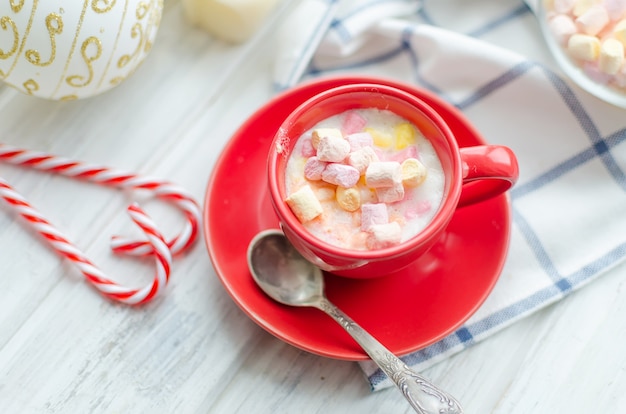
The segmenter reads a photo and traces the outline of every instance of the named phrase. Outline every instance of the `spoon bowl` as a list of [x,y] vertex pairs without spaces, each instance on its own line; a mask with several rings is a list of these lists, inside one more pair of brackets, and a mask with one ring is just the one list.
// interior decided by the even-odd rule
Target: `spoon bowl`
[[257,285],[270,297],[278,302],[286,305],[315,307],[325,312],[344,328],[400,390],[416,412],[422,414],[433,414],[438,413],[463,414],[461,406],[453,397],[437,387],[424,377],[413,371],[347,315],[328,300],[324,293],[324,278],[320,269],[309,262],[293,247],[280,230],[265,230],[256,235],[250,243],[247,252],[248,266]]

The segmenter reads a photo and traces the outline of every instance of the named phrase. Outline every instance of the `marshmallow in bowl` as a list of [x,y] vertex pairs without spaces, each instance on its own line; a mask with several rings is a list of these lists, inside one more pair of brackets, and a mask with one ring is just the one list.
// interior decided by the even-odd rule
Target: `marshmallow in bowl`
[[[390,111],[371,108],[362,108],[347,111],[325,119],[298,137],[289,157],[285,172],[286,202],[306,229],[321,240],[339,247],[360,250],[378,249],[393,246],[416,235],[431,221],[443,197],[444,177],[443,169],[432,143],[412,123]],[[293,198],[300,199],[303,191],[310,197],[316,197],[322,209],[311,209],[315,214],[306,214],[307,219],[302,221],[302,207],[294,205]],[[310,153],[311,141],[316,149],[316,153]],[[310,200],[305,204],[313,206],[315,200]],[[330,192],[334,193],[334,197],[326,196]]]

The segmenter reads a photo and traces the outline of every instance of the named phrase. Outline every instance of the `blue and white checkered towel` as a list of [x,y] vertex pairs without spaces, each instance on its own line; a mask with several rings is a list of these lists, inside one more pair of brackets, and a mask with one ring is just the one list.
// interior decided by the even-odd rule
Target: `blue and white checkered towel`
[[[494,1],[490,0],[425,0],[303,0],[288,23],[276,72],[277,88],[282,89],[311,77],[348,72],[391,77],[415,84],[434,92],[464,112],[488,142],[509,145],[518,155],[521,174],[519,182],[511,192],[513,227],[508,259],[497,285],[482,307],[456,332],[427,348],[402,357],[406,363],[419,371],[486,338],[495,332],[580,288],[626,258],[626,110],[611,106],[585,93],[559,74],[547,53],[532,11],[523,0]],[[368,361],[359,363],[369,379],[373,391],[393,385],[374,364]]]

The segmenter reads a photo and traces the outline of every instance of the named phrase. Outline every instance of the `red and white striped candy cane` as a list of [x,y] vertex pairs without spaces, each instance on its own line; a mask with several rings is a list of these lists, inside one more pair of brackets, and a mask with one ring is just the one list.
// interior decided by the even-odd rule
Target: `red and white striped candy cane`
[[[97,165],[93,165],[52,155],[46,153],[21,149],[2,144],[0,144],[0,160],[13,164],[85,180],[103,185],[124,189],[141,189],[151,191],[156,197],[173,203],[182,210],[186,217],[186,222],[181,232],[167,242],[172,254],[175,255],[181,252],[194,242],[197,237],[200,219],[200,210],[198,204],[187,191],[167,181],[148,177],[141,177],[134,174]],[[113,251],[136,255],[146,255],[151,253],[151,246],[145,241],[128,240],[117,236],[112,239]]]
[[119,188],[144,189],[152,191],[157,197],[173,203],[183,211],[187,219],[185,226],[182,232],[167,242],[149,217],[135,203],[127,208],[132,220],[142,229],[148,240],[134,241],[115,237],[112,242],[115,252],[137,255],[155,255],[156,271],[153,282],[141,289],[123,287],[104,275],[94,264],[4,180],[0,178],[0,196],[11,206],[47,240],[57,252],[77,266],[89,282],[108,298],[130,305],[146,303],[158,294],[166,285],[169,279],[172,258],[173,254],[179,253],[191,245],[197,237],[200,212],[197,202],[184,190],[166,181],[144,178],[138,176],[98,166],[89,165],[43,153],[20,149],[0,144],[0,160],[45,171],[57,173]]

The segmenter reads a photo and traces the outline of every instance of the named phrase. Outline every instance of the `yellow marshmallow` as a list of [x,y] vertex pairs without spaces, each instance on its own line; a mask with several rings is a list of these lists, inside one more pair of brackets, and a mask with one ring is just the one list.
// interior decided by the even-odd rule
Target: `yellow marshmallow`
[[288,197],[287,197],[285,201],[299,220],[299,221],[303,223],[311,220],[322,214],[323,210],[321,205],[310,186],[306,185],[293,193]]
[[394,129],[395,141],[396,150],[397,149],[401,150],[415,143],[416,139],[416,131],[412,124],[407,123],[398,124]]
[[624,47],[621,42],[615,39],[607,39],[601,46],[599,61],[599,67],[602,72],[613,75],[617,74],[623,63],[625,58],[624,51]]
[[572,57],[582,60],[589,61],[595,61],[599,56],[601,44],[598,38],[594,36],[581,34],[573,34],[568,41],[568,50]]
[[582,15],[590,9],[597,2],[594,0],[576,0],[573,10],[573,15],[577,17]]
[[626,47],[626,19],[623,19],[616,24],[613,29],[613,36],[619,41]]
[[377,130],[370,128],[366,128],[364,132],[368,132],[372,136],[374,145],[380,148],[388,148],[392,146],[393,142],[393,138],[390,134]]
[[401,163],[402,181],[403,185],[410,187],[416,187],[423,183],[427,176],[427,168],[418,160],[414,158],[409,158]]
[[336,198],[337,202],[341,208],[347,211],[353,212],[359,209],[361,204],[360,195],[360,191],[355,187],[346,188],[338,186],[336,192]]

